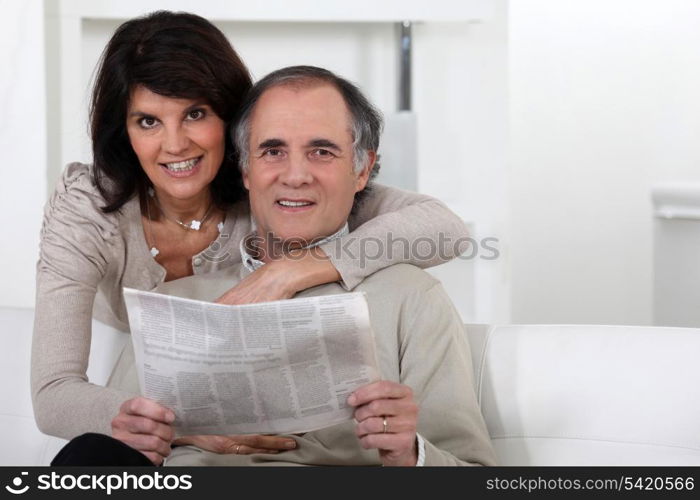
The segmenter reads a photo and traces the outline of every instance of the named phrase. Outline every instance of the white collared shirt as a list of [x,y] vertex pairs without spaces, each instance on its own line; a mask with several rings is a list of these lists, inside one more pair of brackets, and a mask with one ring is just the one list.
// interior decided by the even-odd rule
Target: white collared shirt
[[[257,233],[253,232],[241,240],[240,247],[240,251],[243,265],[251,272],[255,271],[265,264],[251,255],[248,250],[247,245],[251,238],[255,237]],[[322,239],[303,248],[306,249],[315,247],[344,236],[349,233],[349,227],[347,221],[341,229],[329,236]],[[255,229],[255,224],[252,225]]]

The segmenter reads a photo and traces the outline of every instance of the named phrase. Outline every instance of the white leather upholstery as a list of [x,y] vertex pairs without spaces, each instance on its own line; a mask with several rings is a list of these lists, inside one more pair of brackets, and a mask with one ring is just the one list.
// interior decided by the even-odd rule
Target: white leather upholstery
[[[62,439],[46,436],[39,431],[34,421],[30,390],[29,373],[33,319],[33,309],[0,308],[0,466],[19,465],[47,465],[66,442]],[[98,322],[93,322],[93,339],[91,347],[91,358],[88,374],[89,381],[99,384],[105,384],[125,342],[129,340],[128,335]]]
[[475,363],[477,392],[495,449],[502,465],[700,465],[700,364],[697,359],[700,352],[700,330],[679,328],[569,325],[503,326],[469,330]]
[[[510,465],[700,465],[700,364],[696,360],[700,351],[700,329],[649,327],[582,326],[500,326],[468,325],[468,331],[476,375],[475,384],[486,422],[501,464]],[[31,310],[0,308],[0,465],[47,465],[65,441],[40,434],[34,423],[29,386],[29,368],[33,314]],[[128,336],[102,324],[95,323],[88,376],[95,384],[105,382]]]

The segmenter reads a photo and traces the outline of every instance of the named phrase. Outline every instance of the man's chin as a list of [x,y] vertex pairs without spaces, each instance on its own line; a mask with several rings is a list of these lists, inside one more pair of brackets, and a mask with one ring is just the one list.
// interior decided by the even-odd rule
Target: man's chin
[[306,233],[295,233],[286,231],[281,233],[274,233],[276,238],[275,243],[282,246],[286,250],[300,249],[308,246],[324,238],[325,237],[314,234]]

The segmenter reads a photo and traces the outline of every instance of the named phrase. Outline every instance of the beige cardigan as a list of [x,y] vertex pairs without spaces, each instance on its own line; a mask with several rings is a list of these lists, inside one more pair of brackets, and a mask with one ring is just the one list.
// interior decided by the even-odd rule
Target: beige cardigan
[[[145,241],[138,199],[133,197],[118,213],[104,214],[100,209],[105,203],[92,181],[91,167],[75,162],[67,167],[45,209],[37,273],[37,291],[32,353],[31,386],[35,416],[39,429],[44,433],[69,439],[86,432],[111,433],[110,423],[122,402],[132,396],[126,392],[89,383],[86,375],[90,346],[92,317],[129,331],[122,293],[123,286],[150,291],[164,281],[166,271],[152,257]],[[336,241],[322,246],[341,275],[345,289],[352,289],[365,277],[389,265],[405,261],[400,245],[391,260],[386,256],[361,262],[358,258],[363,239],[376,238],[384,240],[390,232],[395,242],[401,238],[411,242],[422,237],[437,241],[440,233],[454,241],[467,235],[464,223],[440,202],[430,197],[375,184],[375,190],[349,221],[351,233],[338,241],[346,251],[338,256]],[[192,257],[194,275],[205,274],[240,262],[239,241],[252,230],[247,202],[241,202],[228,211],[216,252],[205,251]],[[406,262],[422,267],[437,265],[454,256],[453,245],[447,245],[445,249],[424,260],[410,259]]]

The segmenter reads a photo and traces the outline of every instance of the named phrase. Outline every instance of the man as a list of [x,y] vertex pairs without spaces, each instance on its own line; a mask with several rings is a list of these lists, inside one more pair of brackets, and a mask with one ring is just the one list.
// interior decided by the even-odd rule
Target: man
[[[384,380],[357,389],[347,401],[355,410],[355,421],[295,436],[296,449],[273,454],[218,454],[191,447],[175,447],[167,460],[167,465],[250,465],[254,464],[383,465],[438,465],[495,464],[494,452],[472,387],[471,358],[461,320],[439,282],[418,268],[403,264],[386,268],[365,279],[354,291],[366,292],[376,342],[378,360]],[[295,248],[308,247],[347,233],[347,217],[368,183],[376,160],[382,119],[356,87],[326,70],[312,67],[290,67],[271,73],[254,87],[244,106],[235,135],[245,187],[249,190],[250,205],[255,231],[242,243],[243,262],[218,273],[191,277],[162,284],[158,291],[210,301],[266,263]],[[309,289],[296,296],[326,295],[346,292],[337,282]]]

